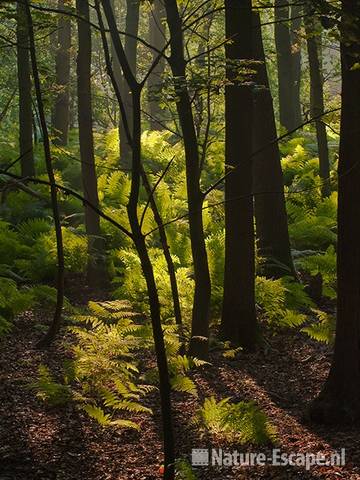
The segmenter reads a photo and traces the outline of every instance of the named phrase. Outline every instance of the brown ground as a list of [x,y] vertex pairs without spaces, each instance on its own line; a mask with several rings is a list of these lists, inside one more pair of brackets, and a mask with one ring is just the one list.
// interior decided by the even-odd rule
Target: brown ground
[[[159,471],[162,455],[159,427],[160,422],[157,395],[150,399],[155,416],[140,416],[141,432],[104,430],[73,405],[54,409],[46,406],[28,388],[29,381],[36,376],[39,363],[48,364],[54,371],[66,355],[58,342],[47,352],[40,352],[33,347],[40,334],[36,328],[34,316],[30,312],[18,319],[12,333],[0,342],[0,480],[153,480],[161,478]],[[209,395],[216,395],[219,399],[229,395],[236,400],[253,399],[263,408],[278,431],[280,447],[284,452],[329,452],[346,447],[347,463],[346,467],[313,467],[310,472],[296,467],[258,467],[236,469],[202,468],[197,469],[198,478],[202,480],[249,479],[304,479],[351,480],[360,479],[360,443],[359,428],[354,426],[341,428],[315,427],[307,423],[305,414],[307,403],[317,394],[328,371],[330,356],[329,349],[294,332],[285,332],[271,338],[267,348],[255,354],[248,355],[242,354],[235,360],[225,360],[217,351],[212,354],[212,365],[194,373],[199,389],[199,400],[178,393],[174,398],[178,455],[189,456],[192,448],[220,446],[217,442],[202,438],[190,422],[199,401]],[[250,451],[248,447],[242,447],[240,451]]]

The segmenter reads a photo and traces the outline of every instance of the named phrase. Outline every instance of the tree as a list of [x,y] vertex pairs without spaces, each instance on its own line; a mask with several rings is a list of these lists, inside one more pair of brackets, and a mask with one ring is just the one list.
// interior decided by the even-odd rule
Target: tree
[[[162,57],[150,75],[148,81],[148,103],[150,128],[153,130],[160,130],[164,129],[162,121],[164,116],[164,112],[160,105],[161,99],[161,93],[163,86],[163,76],[165,68],[165,58]],[[157,49],[161,51],[164,47],[166,42],[164,23],[165,11],[162,2],[159,0],[154,0],[149,15],[149,43]],[[152,52],[152,63],[156,60],[158,53],[155,49]]]
[[40,347],[47,347],[55,338],[61,327],[62,313],[64,298],[64,279],[65,265],[63,243],[60,215],[58,204],[56,181],[52,164],[52,160],[50,143],[43,100],[37,58],[32,17],[30,9],[29,0],[26,0],[24,4],[24,13],[26,17],[27,23],[30,55],[38,110],[41,129],[43,137],[44,153],[46,167],[50,188],[51,203],[56,239],[57,263],[57,276],[56,283],[57,291],[56,304],[52,322],[46,334],[37,345]]
[[[55,63],[56,71],[56,85],[57,91],[54,108],[52,121],[52,125],[55,137],[53,142],[59,145],[67,145],[68,141],[68,135],[70,115],[70,69],[71,29],[71,20],[69,16],[65,15],[60,15],[58,20],[57,43]],[[66,4],[64,0],[58,0],[58,10],[64,10]]]
[[110,60],[104,26],[101,13],[99,1],[96,0],[96,7],[102,38],[107,67],[118,102],[128,142],[131,147],[131,186],[127,210],[131,231],[131,236],[138,254],[146,283],[149,302],[153,335],[159,378],[160,396],[163,431],[164,453],[164,480],[173,480],[175,468],[175,450],[170,389],[169,372],[161,319],[160,303],[152,264],[149,255],[141,223],[138,217],[138,205],[142,172],[141,147],[141,93],[144,86],[144,81],[138,82],[130,66],[118,32],[113,10],[109,0],[101,0],[110,31],[112,44],[126,81],[130,89],[132,98],[132,125],[128,122],[127,114],[118,84],[115,77]]
[[299,103],[299,87],[300,83],[299,78],[300,71],[299,66],[299,53],[296,47],[293,50],[293,44],[289,26],[290,18],[289,0],[275,0],[275,40],[277,56],[278,80],[279,109],[280,111],[280,123],[287,131],[291,131],[298,127],[301,122],[298,117],[301,110]]
[[31,73],[29,49],[29,44],[28,21],[24,4],[19,0],[17,3],[17,27],[16,31],[17,37],[17,66],[19,94],[19,137],[21,174],[25,177],[35,175],[35,170],[33,150],[33,125],[32,106],[31,83]]
[[[139,26],[140,0],[126,0],[125,38],[124,45],[124,51],[132,73],[136,78],[137,66],[137,39]],[[132,95],[130,87],[123,75],[120,75],[120,89],[129,125],[132,125],[133,121],[132,116]],[[128,166],[129,158],[131,155],[131,146],[128,141],[126,134],[124,125],[122,120],[120,119],[119,129],[120,143],[120,155],[123,166]]]
[[[78,116],[81,169],[84,197],[97,208],[99,204],[94,149],[92,117],[91,72],[91,31],[89,23],[89,5],[87,0],[77,0],[76,4],[77,12],[79,16],[78,23],[77,87],[78,97]],[[88,238],[88,246],[89,258],[87,270],[87,280],[91,286],[102,286],[106,282],[105,253],[105,243],[101,236],[100,219],[96,211],[91,208],[87,205],[84,205],[85,217],[85,227]]]
[[201,172],[197,138],[192,108],[186,77],[186,64],[184,56],[184,50],[182,24],[176,0],[166,0],[165,4],[167,20],[170,33],[170,41],[171,55],[169,59],[170,67],[172,72],[176,97],[176,105],[183,137],[185,152],[186,174],[190,235],[193,262],[195,285],[190,346],[189,350],[190,354],[202,359],[207,358],[208,348],[210,304],[211,286],[207,255],[204,234],[202,211],[204,195],[200,187]]
[[290,15],[291,17],[290,30],[291,47],[293,70],[293,88],[294,110],[294,120],[296,128],[302,123],[301,100],[301,73],[302,53],[301,49],[302,39],[301,33],[303,6],[301,2],[297,3],[296,1],[291,3]]
[[306,10],[306,14],[304,19],[307,42],[307,46],[309,62],[310,79],[311,101],[310,110],[312,118],[316,118],[315,123],[318,149],[320,172],[320,177],[322,181],[322,196],[327,197],[331,194],[330,181],[330,171],[329,154],[326,127],[322,117],[324,113],[324,97],[323,86],[324,82],[323,78],[321,60],[321,27],[320,22],[316,20],[314,9],[309,5]]
[[225,0],[225,23],[227,44],[226,45],[227,83],[225,89],[225,164],[228,175],[225,180],[225,260],[223,305],[221,327],[221,334],[224,339],[229,340],[247,349],[254,349],[256,343],[257,325],[255,307],[255,244],[253,218],[253,203],[252,188],[253,182],[252,167],[252,141],[253,93],[245,72],[251,62],[253,53],[252,42],[252,7],[251,0]]
[[263,270],[266,275],[272,277],[278,277],[286,275],[296,275],[291,254],[287,215],[285,201],[282,170],[278,143],[274,141],[277,137],[274,109],[267,72],[259,14],[254,13],[253,43],[254,51],[254,59],[259,62],[256,68],[256,74],[254,79],[256,83],[254,105],[253,134],[254,142],[253,173],[253,187],[255,203],[256,232],[258,243],[259,255],[264,259]]
[[342,105],[339,160],[338,209],[337,284],[337,311],[336,334],[333,359],[329,375],[321,393],[312,405],[310,412],[313,420],[324,422],[347,422],[360,418],[360,340],[359,319],[360,305],[360,244],[358,240],[360,236],[360,225],[358,220],[360,213],[360,102],[360,0],[342,0],[341,36],[342,78]]

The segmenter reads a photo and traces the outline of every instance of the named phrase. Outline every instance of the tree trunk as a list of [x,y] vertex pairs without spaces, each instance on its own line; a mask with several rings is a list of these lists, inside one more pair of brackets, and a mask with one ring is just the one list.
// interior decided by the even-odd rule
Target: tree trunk
[[[137,39],[133,37],[138,35],[139,21],[140,0],[126,0],[126,9],[125,31],[127,35],[125,36],[124,47],[126,58],[133,74],[136,78],[137,66]],[[123,122],[120,118],[119,128],[120,144],[120,155],[123,168],[124,167],[130,167],[131,146],[128,142]],[[120,77],[120,89],[129,125],[133,124],[132,115],[132,94],[130,88],[122,73]]]
[[29,45],[28,22],[25,7],[21,1],[17,1],[17,64],[19,95],[19,137],[21,176],[35,176],[35,169],[33,151],[33,129],[31,83]]
[[175,458],[175,450],[172,417],[169,374],[163,332],[161,324],[160,306],[157,288],[155,280],[153,268],[148,253],[144,236],[141,231],[137,212],[139,193],[141,170],[141,122],[140,91],[136,92],[132,89],[133,128],[132,169],[132,179],[130,195],[127,210],[136,248],[139,256],[148,291],[152,325],[160,383],[160,395],[163,425],[164,445],[164,461],[165,467],[164,480],[174,480]]
[[[82,17],[85,21],[78,19],[78,45],[77,68],[78,110],[79,140],[80,145],[81,167],[82,178],[84,197],[97,208],[99,204],[93,139],[92,118],[91,77],[91,31],[89,23],[89,5],[87,0],[77,0],[76,5],[78,15]],[[104,241],[101,237],[100,220],[99,215],[85,204],[84,208],[86,233],[88,237],[88,247],[89,259],[87,267],[87,282],[93,287],[98,287],[102,286],[106,283],[105,250],[105,245]]]
[[360,236],[360,187],[360,70],[356,66],[360,59],[360,0],[342,0],[342,40],[341,44],[342,64],[342,107],[339,164],[338,213],[337,280],[338,284],[337,313],[335,348],[331,369],[323,390],[311,407],[311,415],[314,421],[329,422],[352,422],[360,417],[360,244],[359,240]]
[[277,137],[275,118],[273,104],[268,77],[259,14],[254,13],[253,44],[254,49],[253,54],[254,59],[260,62],[257,67],[254,107],[254,121],[253,136],[254,142],[253,173],[253,189],[255,196],[255,215],[259,254],[264,260],[263,269],[265,276],[277,278],[286,275],[296,276],[291,253],[284,193],[283,179],[278,142],[273,142]]
[[202,211],[204,196],[200,188],[200,178],[201,174],[199,153],[192,109],[186,79],[186,72],[181,19],[179,14],[177,0],[168,0],[165,2],[167,21],[170,32],[170,45],[171,49],[170,66],[173,74],[177,109],[182,131],[185,150],[186,176],[188,200],[189,222],[195,284],[191,337],[189,350],[190,354],[202,359],[206,359],[208,355],[209,324],[211,287],[203,224]]
[[301,30],[302,20],[303,5],[296,5],[296,1],[291,7],[291,30],[290,34],[291,42],[291,47],[293,70],[293,91],[294,113],[294,119],[296,127],[302,124],[301,98],[301,61],[302,57],[301,50],[301,44],[302,42],[300,28]]
[[319,22],[316,21],[313,15],[311,17],[311,8],[307,10],[308,15],[305,16],[305,28],[307,40],[307,46],[310,72],[311,104],[311,118],[317,118],[315,124],[318,148],[320,176],[322,183],[322,196],[327,197],[331,194],[330,181],[330,169],[328,145],[326,127],[321,116],[324,112],[324,106],[323,79],[321,63],[321,33],[319,38],[318,36]]
[[[174,315],[176,324],[179,326],[180,334],[182,337],[182,321],[181,308],[179,298],[179,294],[177,281],[175,268],[168,243],[166,232],[163,222],[154,197],[154,191],[151,187],[145,172],[142,167],[142,178],[143,184],[149,198],[149,202],[151,206],[155,221],[158,227],[160,240],[162,248],[167,265],[171,288],[173,301]],[[184,340],[181,337],[181,342]]]
[[[56,51],[56,81],[58,92],[55,101],[55,105],[53,115],[53,128],[55,137],[54,142],[58,145],[67,145],[68,141],[68,137],[70,114],[69,115],[70,105],[70,60],[71,38],[71,20],[69,16],[61,15],[58,22],[57,46]],[[64,0],[58,0],[58,8],[63,11],[66,6]]]
[[297,80],[299,73],[299,67],[298,60],[294,60],[294,56],[292,50],[292,42],[289,25],[290,15],[289,0],[275,0],[275,40],[277,56],[278,80],[279,109],[280,111],[280,124],[288,131],[293,131],[302,121],[298,122],[297,113],[300,108],[298,95],[293,95],[296,91],[295,86],[298,88]]
[[[163,86],[163,77],[165,66],[165,60],[163,57],[154,69],[149,77],[147,86],[148,90],[147,94],[148,94],[149,121],[151,130],[163,130],[163,124],[164,112],[160,105],[161,99],[161,94]],[[154,0],[149,16],[149,43],[161,51],[164,47],[166,40],[165,33],[165,29],[163,24],[165,15],[165,10],[161,1],[162,0]],[[154,62],[159,54],[155,51],[152,51],[152,62]]]
[[64,275],[65,269],[63,243],[60,215],[58,205],[56,182],[52,165],[52,161],[50,143],[42,95],[40,79],[37,60],[33,26],[29,0],[26,0],[24,4],[24,14],[27,21],[30,54],[37,104],[40,123],[43,136],[44,153],[46,168],[50,186],[51,203],[56,237],[57,259],[57,277],[56,281],[57,293],[56,305],[52,322],[47,333],[38,344],[40,348],[49,346],[55,338],[61,327],[62,313],[64,298]]
[[247,67],[253,54],[252,47],[252,9],[251,0],[225,0],[225,16],[226,38],[233,41],[226,44],[227,69],[226,73],[228,82],[225,88],[225,156],[226,172],[232,172],[225,178],[225,256],[224,289],[221,334],[223,338],[250,350],[255,348],[257,332],[257,325],[255,307],[255,244],[253,219],[252,172],[252,144],[253,92],[248,81],[240,80],[243,74],[233,62],[243,61],[243,67]]
[[[123,48],[122,43],[118,34],[113,10],[109,0],[102,0],[102,3],[110,31],[112,42],[116,55],[132,94],[132,119],[133,123],[129,125],[116,79],[110,61],[105,32],[102,33],[102,38],[107,66],[118,101],[124,124],[125,132],[131,146],[132,152],[131,161],[132,169],[131,188],[127,210],[134,243],[139,256],[148,291],[152,326],[159,377],[160,395],[164,448],[164,480],[174,480],[175,472],[175,448],[172,415],[170,384],[167,359],[161,320],[160,303],[152,265],[148,253],[144,235],[142,233],[137,211],[139,198],[141,171],[142,173],[141,154],[141,88],[132,72]],[[103,28],[103,23],[99,3],[95,0],[96,9],[101,30]]]

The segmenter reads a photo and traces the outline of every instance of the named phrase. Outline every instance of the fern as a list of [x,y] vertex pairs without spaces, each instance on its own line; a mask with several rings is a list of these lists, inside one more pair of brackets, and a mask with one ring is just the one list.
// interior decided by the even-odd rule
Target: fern
[[300,250],[312,248],[313,249],[324,250],[330,246],[336,244],[337,237],[333,230],[335,227],[335,221],[326,217],[319,217],[309,216],[307,218],[290,225],[289,226],[289,232],[292,246],[295,248]]
[[282,277],[281,282],[285,289],[285,301],[288,308],[296,310],[301,309],[307,309],[313,307],[314,305],[313,301],[310,298],[305,291],[304,286],[299,282],[295,281],[293,277],[286,277]]
[[[31,294],[32,298],[33,306],[36,308],[40,308],[46,311],[53,310],[56,304],[57,300],[57,290],[54,288],[47,285],[35,285],[29,289],[29,293]],[[64,313],[73,313],[74,309],[67,298],[65,296],[64,301]]]
[[187,459],[181,458],[182,459],[177,459],[175,463],[175,480],[196,480],[197,478],[190,464]]
[[110,414],[106,414],[102,408],[93,405],[87,404],[88,405],[83,405],[83,409],[89,416],[97,421],[100,425],[105,426],[110,426],[112,423]]
[[186,393],[192,395],[196,397],[197,395],[197,389],[195,384],[189,377],[177,375],[177,376],[172,377],[170,382],[171,384],[172,389],[179,392]]
[[128,428],[137,430],[141,430],[140,429],[139,425],[129,420],[123,419],[117,419],[113,420],[111,415],[107,413],[100,407],[96,405],[87,404],[82,406],[83,410],[92,418],[98,422],[101,426],[106,427],[113,427]]
[[229,398],[222,399],[218,403],[214,397],[205,398],[203,405],[198,411],[194,420],[195,424],[204,429],[217,438],[226,440],[231,442],[263,444],[271,442],[276,439],[276,433],[275,429],[268,420],[264,412],[259,409],[254,402],[247,402],[231,403]]
[[19,289],[17,286],[15,281],[8,278],[4,278],[0,277],[0,336],[1,336],[10,331],[12,327],[12,321],[16,315],[28,309],[33,303],[33,298],[30,291],[27,289]]
[[286,327],[292,327],[300,325],[307,319],[304,314],[299,313],[294,309],[303,306],[313,305],[311,301],[303,290],[302,286],[286,279],[286,277],[278,280],[273,280],[262,277],[256,277],[256,301],[263,311],[267,320],[272,325]]
[[[35,242],[32,246],[27,256],[16,260],[15,264],[19,270],[26,278],[36,281],[48,280],[53,279],[56,272],[57,259],[55,231],[41,234],[37,237]],[[70,228],[62,227],[62,231],[64,244],[64,251],[65,267],[67,271],[77,273],[84,272],[88,261],[87,244],[87,240],[85,236],[78,234]]]
[[37,238],[44,234],[48,233],[52,228],[51,224],[47,219],[41,218],[33,218],[25,221],[21,223],[17,226],[17,230],[22,241],[26,244],[31,246],[36,242]]
[[325,253],[307,255],[299,258],[296,262],[297,267],[309,273],[310,275],[315,276],[321,274],[323,281],[323,294],[331,298],[336,298],[336,254],[335,249],[332,245],[328,247]]
[[72,397],[72,394],[69,386],[65,384],[62,384],[55,382],[52,376],[48,367],[44,365],[40,365],[38,369],[38,379],[30,384],[30,386],[36,393],[36,397],[47,403],[51,406],[57,406],[64,405],[70,401]]
[[[75,377],[81,386],[80,397],[82,399],[88,396],[97,400],[96,406],[87,401],[84,407],[88,414],[105,426],[112,426],[137,428],[136,423],[120,418],[113,419],[113,414],[121,412],[150,414],[151,410],[140,403],[141,397],[152,391],[153,387],[141,384],[138,380],[140,373],[133,354],[150,343],[150,331],[142,325],[134,323],[136,315],[128,301],[115,300],[103,302],[89,302],[89,314],[75,316],[74,321],[79,325],[69,328],[77,337],[78,343],[73,348]],[[105,413],[104,408],[110,411],[112,413]]]
[[319,342],[328,343],[333,343],[335,335],[335,328],[336,324],[335,317],[326,313],[322,311],[313,309],[313,313],[315,314],[317,321],[306,327],[302,328],[302,332],[306,333],[309,337]]

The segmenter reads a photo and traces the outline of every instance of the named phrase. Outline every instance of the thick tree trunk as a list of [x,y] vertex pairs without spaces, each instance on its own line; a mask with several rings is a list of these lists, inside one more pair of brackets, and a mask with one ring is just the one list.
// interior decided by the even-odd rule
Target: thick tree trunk
[[[56,81],[58,92],[56,96],[53,117],[53,129],[55,137],[54,142],[59,145],[67,145],[68,141],[68,137],[70,114],[70,59],[71,37],[71,20],[69,16],[64,15],[59,17],[58,26],[57,42],[56,57],[55,61],[56,65]],[[64,0],[58,0],[58,8],[63,11],[66,6]]]
[[[80,145],[81,167],[82,178],[84,197],[97,208],[99,204],[94,151],[92,120],[91,77],[91,31],[89,23],[89,6],[87,0],[77,0],[76,5],[78,15],[82,17],[85,21],[78,19],[78,45],[77,68],[78,110],[79,139]],[[84,208],[85,216],[85,226],[88,239],[88,245],[89,259],[87,269],[87,279],[89,284],[94,287],[104,286],[106,281],[105,252],[105,246],[104,241],[101,237],[100,220],[99,215],[85,204]]]
[[321,63],[321,33],[319,38],[318,33],[320,27],[319,22],[316,22],[314,16],[310,16],[311,9],[309,9],[308,14],[305,18],[305,28],[307,39],[307,46],[310,72],[311,104],[311,118],[318,118],[315,122],[319,158],[320,176],[322,183],[322,197],[328,197],[331,192],[329,176],[330,176],[330,169],[328,145],[326,127],[321,116],[324,112],[324,106],[323,79]]
[[17,1],[17,64],[19,95],[19,137],[21,176],[35,176],[35,171],[33,151],[33,125],[32,108],[31,83],[29,45],[28,22],[25,7],[22,1]]
[[266,62],[262,38],[259,14],[254,13],[253,44],[254,49],[253,54],[254,59],[260,62],[257,67],[257,73],[255,79],[256,85],[254,105],[254,121],[253,136],[254,140],[253,179],[255,202],[256,231],[260,256],[264,258],[263,270],[266,276],[273,277],[280,277],[286,275],[296,276],[291,253],[284,193],[283,177],[278,143],[274,142],[277,137],[275,118],[273,104],[266,67]]
[[354,66],[360,61],[360,0],[342,0],[342,13],[342,108],[339,165],[338,214],[338,254],[337,269],[338,281],[337,318],[335,348],[330,374],[320,395],[312,405],[311,412],[313,420],[324,422],[350,422],[360,418],[360,241],[360,225],[359,221],[360,211],[360,91],[360,70]]
[[174,79],[174,84],[177,101],[177,110],[182,130],[185,151],[186,173],[190,235],[194,271],[195,285],[191,337],[189,353],[199,358],[207,358],[208,350],[210,304],[211,287],[203,224],[202,211],[204,196],[200,188],[200,161],[193,115],[186,79],[186,73],[181,19],[179,13],[176,0],[167,0],[165,4],[168,24],[171,38],[170,42],[171,50],[170,65]]
[[275,0],[275,40],[277,56],[278,80],[279,109],[280,111],[280,123],[287,131],[291,131],[298,127],[301,122],[298,123],[298,113],[301,109],[299,103],[299,95],[294,95],[298,87],[299,77],[299,70],[298,57],[294,57],[292,49],[292,40],[289,27],[290,15],[289,0]]
[[225,0],[225,16],[226,38],[233,40],[226,45],[227,73],[228,83],[225,88],[225,157],[226,171],[231,173],[225,178],[225,257],[224,290],[221,332],[223,338],[250,350],[255,348],[257,332],[257,325],[255,307],[255,245],[253,215],[252,135],[253,101],[252,87],[246,82],[239,80],[243,74],[239,73],[239,67],[234,66],[234,61],[244,61],[243,67],[250,67],[245,64],[253,59],[252,42],[252,9],[251,0]]
[[302,24],[302,18],[303,6],[295,2],[291,7],[291,30],[290,35],[291,41],[291,45],[293,76],[293,90],[294,112],[294,120],[296,127],[302,124],[301,97],[301,63],[302,57],[301,48],[302,40],[300,31]]
[[[140,0],[126,0],[126,10],[125,31],[127,35],[125,36],[124,47],[126,57],[130,68],[134,76],[136,77],[137,67],[137,39],[135,38],[138,34],[139,24]],[[121,162],[123,167],[130,167],[131,147],[127,138],[123,122],[120,118],[119,130],[120,142],[120,152]],[[130,88],[122,73],[120,77],[120,88],[129,126],[133,123],[132,117],[133,113],[132,108],[132,94]]]
[[[163,81],[163,77],[165,66],[165,60],[163,57],[154,69],[149,77],[147,85],[150,130],[162,130],[163,126],[164,112],[160,105],[162,96]],[[161,51],[164,47],[166,41],[164,24],[165,10],[161,1],[162,0],[154,0],[149,16],[149,43],[156,48]],[[155,51],[152,51],[152,62],[154,62],[159,54]]]

